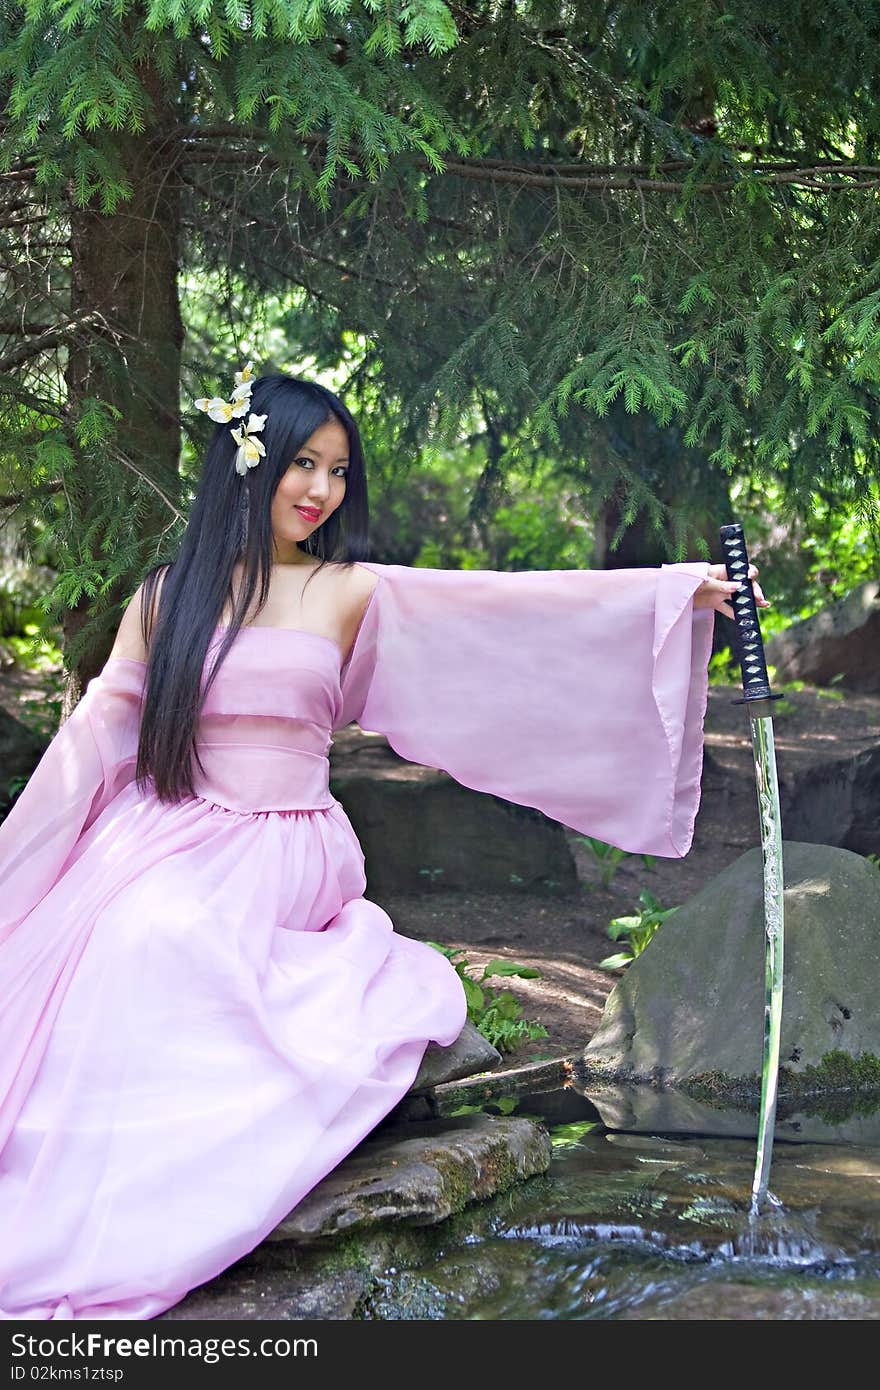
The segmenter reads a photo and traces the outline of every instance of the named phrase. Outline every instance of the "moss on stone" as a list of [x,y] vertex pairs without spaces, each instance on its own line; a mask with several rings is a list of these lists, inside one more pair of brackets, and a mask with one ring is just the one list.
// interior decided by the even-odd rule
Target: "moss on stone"
[[760,1079],[752,1076],[731,1077],[721,1071],[708,1071],[680,1081],[679,1086],[683,1093],[704,1104],[720,1109],[749,1109],[756,1106],[760,1099]]
[[837,1090],[880,1090],[880,1058],[871,1053],[862,1053],[855,1057],[841,1050],[825,1053],[817,1066],[808,1066],[798,1075],[802,1085],[810,1089]]
[[474,1199],[474,1187],[477,1174],[471,1168],[470,1172],[459,1158],[454,1158],[442,1150],[437,1150],[430,1155],[429,1161],[441,1176],[444,1194],[449,1205],[451,1213],[459,1213]]
[[524,1180],[514,1157],[505,1145],[499,1145],[487,1155],[486,1169],[492,1185],[492,1194],[504,1192]]
[[[823,1055],[818,1064],[808,1066],[797,1072],[785,1067],[779,1069],[777,1113],[780,1119],[794,1113],[803,1113],[826,1119],[828,1123],[840,1123],[854,1115],[868,1115],[880,1108],[880,1058],[870,1052],[853,1056],[840,1050],[833,1050]],[[760,1102],[760,1076],[756,1074],[736,1077],[717,1071],[710,1071],[686,1079],[678,1085],[683,1092],[702,1103],[721,1109],[758,1109]]]
[[478,1169],[463,1163],[442,1152],[431,1155],[431,1163],[441,1175],[447,1200],[453,1213],[461,1212],[476,1201],[482,1201],[527,1180],[521,1173],[517,1159],[502,1141],[483,1155]]
[[854,1117],[867,1117],[880,1110],[880,1091],[846,1091],[828,1092],[810,1097],[805,1100],[798,1113],[817,1118],[830,1126],[836,1126]]

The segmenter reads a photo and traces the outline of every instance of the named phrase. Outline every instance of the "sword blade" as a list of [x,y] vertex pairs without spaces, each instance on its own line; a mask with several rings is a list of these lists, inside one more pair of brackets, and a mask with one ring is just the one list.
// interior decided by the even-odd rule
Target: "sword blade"
[[755,710],[752,714],[751,727],[761,830],[765,940],[765,997],[760,1108],[756,1162],[752,1186],[752,1209],[757,1212],[762,1198],[766,1196],[773,1146],[777,1093],[783,995],[784,939],[784,917],[782,839],[779,793],[772,718]]
[[763,870],[763,899],[765,930],[765,998],[760,1106],[756,1163],[752,1189],[752,1213],[759,1212],[761,1198],[766,1195],[773,1144],[777,1093],[783,990],[783,861],[779,793],[771,713],[774,701],[783,697],[771,691],[754,594],[749,579],[749,561],[742,524],[737,522],[719,528],[728,577],[741,585],[732,600],[743,682],[744,698],[750,717],[760,817]]

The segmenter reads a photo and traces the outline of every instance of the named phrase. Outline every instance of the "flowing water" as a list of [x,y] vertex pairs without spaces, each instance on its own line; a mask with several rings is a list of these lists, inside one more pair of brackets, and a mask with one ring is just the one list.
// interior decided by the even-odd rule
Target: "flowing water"
[[880,1319],[880,1097],[860,1103],[861,1114],[829,1111],[780,1119],[769,1185],[774,1198],[758,1216],[750,1215],[750,1192],[755,1160],[755,1115],[712,1109],[647,1090],[639,1095],[631,1090],[588,1097],[569,1091],[521,1098],[513,1112],[542,1116],[555,1142],[550,1173],[472,1210],[471,1234],[414,1271],[388,1271],[370,1312],[377,1318],[515,1319]]

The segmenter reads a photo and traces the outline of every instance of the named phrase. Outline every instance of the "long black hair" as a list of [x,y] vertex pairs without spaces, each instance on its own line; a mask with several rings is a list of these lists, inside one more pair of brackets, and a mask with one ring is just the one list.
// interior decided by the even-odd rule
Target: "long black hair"
[[[160,800],[177,801],[194,794],[193,759],[203,771],[196,746],[196,731],[205,696],[240,627],[258,589],[257,614],[265,605],[270,587],[273,541],[270,511],[276,488],[299,451],[320,426],[335,418],[346,430],[350,450],[344,500],[299,547],[320,560],[315,572],[329,562],[346,566],[368,557],[368,498],[362,447],[357,425],[342,401],[324,386],[279,373],[254,379],[249,411],[268,416],[260,437],[267,453],[242,477],[235,469],[236,444],[228,424],[218,424],[208,448],[196,494],[176,558],[168,565],[158,564],[145,575],[141,596],[140,621],[149,652],[135,776],[141,791],[151,775]],[[227,602],[234,606],[229,626],[202,691],[204,659]],[[231,587],[235,563],[244,565],[239,594]],[[154,594],[163,569],[164,577],[155,614]]]

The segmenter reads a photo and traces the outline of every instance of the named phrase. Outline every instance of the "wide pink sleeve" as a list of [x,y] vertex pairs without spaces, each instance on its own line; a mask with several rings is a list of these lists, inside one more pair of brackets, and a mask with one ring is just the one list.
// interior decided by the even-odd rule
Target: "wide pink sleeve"
[[100,674],[90,681],[79,703],[52,739],[30,779],[0,827],[0,942],[6,939],[56,882],[81,834],[88,829],[119,790],[134,779],[145,664],[128,658],[111,657]]
[[706,563],[669,564],[656,568],[519,572],[433,570],[368,562],[363,565],[379,577],[342,676],[343,702],[337,728],[356,720],[364,730],[384,734],[395,751],[407,760],[442,769],[465,786],[535,808],[567,826],[631,852],[682,858],[690,848],[699,799],[714,609],[694,609],[692,597],[709,570]]

